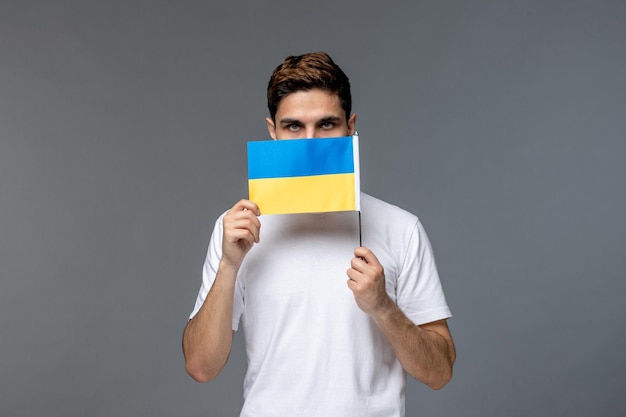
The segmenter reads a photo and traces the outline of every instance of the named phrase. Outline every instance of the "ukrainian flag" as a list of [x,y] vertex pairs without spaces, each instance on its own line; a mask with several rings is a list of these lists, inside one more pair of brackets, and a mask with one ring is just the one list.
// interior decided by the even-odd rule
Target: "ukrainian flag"
[[280,140],[248,142],[248,169],[249,199],[257,204],[262,214],[304,213],[360,210],[360,184],[358,135],[349,137],[310,139]]

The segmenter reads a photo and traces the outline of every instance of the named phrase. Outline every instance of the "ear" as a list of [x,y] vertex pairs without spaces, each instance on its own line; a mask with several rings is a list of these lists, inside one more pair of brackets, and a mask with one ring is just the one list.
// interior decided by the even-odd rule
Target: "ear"
[[274,140],[276,140],[276,130],[274,121],[269,117],[268,117],[265,119],[270,137]]
[[357,117],[356,113],[352,113],[348,119],[347,123],[348,127],[349,135],[354,135],[356,131],[356,123]]

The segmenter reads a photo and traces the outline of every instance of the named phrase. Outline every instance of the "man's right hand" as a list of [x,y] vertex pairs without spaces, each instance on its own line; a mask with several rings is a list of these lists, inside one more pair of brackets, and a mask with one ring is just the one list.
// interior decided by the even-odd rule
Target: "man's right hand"
[[249,200],[240,200],[223,217],[222,255],[216,276],[203,304],[196,315],[188,322],[183,335],[183,349],[187,371],[197,382],[205,382],[213,379],[219,374],[225,365],[230,353],[234,333],[232,327],[235,284],[238,270],[245,256],[254,244],[259,242],[260,221],[258,217],[260,213],[258,206]]
[[239,268],[245,256],[255,243],[259,243],[260,230],[261,224],[259,219],[260,211],[257,205],[250,200],[242,199],[233,206],[226,214],[223,219],[223,227],[224,231],[222,245],[222,255],[221,266],[237,269]]

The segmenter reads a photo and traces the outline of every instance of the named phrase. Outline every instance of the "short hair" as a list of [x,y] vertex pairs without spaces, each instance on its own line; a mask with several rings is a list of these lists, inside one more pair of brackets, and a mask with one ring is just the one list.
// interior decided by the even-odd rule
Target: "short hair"
[[289,56],[274,70],[268,83],[267,92],[268,107],[271,117],[274,121],[280,101],[288,95],[298,91],[306,91],[318,88],[338,95],[341,106],[345,112],[347,120],[351,113],[351,96],[349,79],[339,66],[335,63],[326,52],[313,52],[297,56]]

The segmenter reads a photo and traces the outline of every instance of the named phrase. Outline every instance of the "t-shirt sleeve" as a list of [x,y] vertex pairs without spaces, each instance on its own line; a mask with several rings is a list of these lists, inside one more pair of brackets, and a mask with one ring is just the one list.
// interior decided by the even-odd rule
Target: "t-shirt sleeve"
[[[224,214],[222,214],[215,223],[214,229],[210,239],[206,257],[202,271],[202,283],[196,301],[194,308],[189,318],[193,318],[198,312],[202,306],[215,280],[222,254],[223,220]],[[233,311],[232,328],[236,331],[238,327],[243,308],[243,292],[238,281],[235,287],[235,292],[233,306]]]
[[421,223],[418,219],[411,234],[403,264],[397,283],[397,304],[410,320],[418,325],[449,318],[452,316],[445,297],[438,273],[431,244]]

